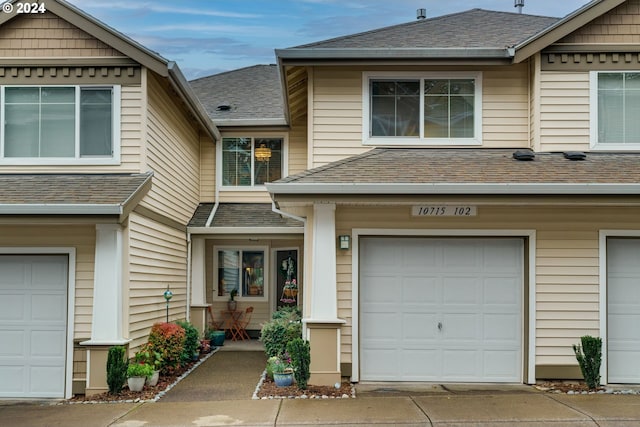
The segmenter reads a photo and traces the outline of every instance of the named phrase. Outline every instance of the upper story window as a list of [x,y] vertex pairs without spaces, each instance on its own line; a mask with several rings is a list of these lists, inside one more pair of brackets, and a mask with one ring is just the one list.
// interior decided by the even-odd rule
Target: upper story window
[[413,145],[426,144],[471,145],[481,144],[481,93],[481,73],[468,73],[452,72],[444,74],[424,73],[419,75],[391,73],[365,73],[363,79],[364,109],[363,138],[365,144],[386,145]]
[[637,149],[640,145],[640,100],[640,72],[591,72],[591,124],[592,128],[591,135],[591,146],[596,149]]
[[262,185],[283,178],[283,138],[276,138],[232,137],[234,138],[222,138],[222,187],[244,187],[249,188]]
[[2,100],[1,157],[4,164],[112,164],[119,161],[119,121],[117,112],[119,108],[119,87],[46,86],[3,86],[1,92]]

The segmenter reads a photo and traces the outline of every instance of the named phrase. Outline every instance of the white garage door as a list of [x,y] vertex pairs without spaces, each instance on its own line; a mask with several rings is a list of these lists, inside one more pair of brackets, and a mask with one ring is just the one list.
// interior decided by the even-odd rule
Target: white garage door
[[386,381],[497,382],[522,382],[522,331],[523,255],[523,239],[388,238],[366,238],[361,240],[360,279],[360,341],[361,353],[360,371],[362,380]]
[[66,256],[52,256],[0,255],[0,397],[21,398],[64,398],[65,376],[67,305],[67,277],[68,261]]
[[640,239],[609,239],[607,243],[607,263],[608,279],[607,283],[608,295],[608,333],[607,370],[609,383],[640,383]]

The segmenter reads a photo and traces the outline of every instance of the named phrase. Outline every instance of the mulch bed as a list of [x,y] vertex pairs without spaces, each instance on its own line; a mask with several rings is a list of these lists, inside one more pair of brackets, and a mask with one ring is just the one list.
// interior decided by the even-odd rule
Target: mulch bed
[[118,394],[111,394],[107,392],[89,396],[81,395],[76,395],[65,402],[68,403],[105,403],[130,402],[151,401],[155,400],[181,379],[182,376],[189,372],[198,364],[213,353],[206,354],[200,354],[200,358],[196,361],[191,362],[173,371],[171,374],[161,375],[156,386],[151,386],[145,385],[142,391],[138,392],[133,392],[125,385]]
[[584,392],[588,393],[592,393],[605,390],[605,387],[599,387],[595,389],[590,389],[584,381],[548,381],[536,383],[535,388],[541,391],[553,393],[567,393],[572,392],[576,394],[580,394]]
[[256,391],[255,396],[260,399],[287,398],[307,398],[311,399],[322,398],[347,398],[355,397],[352,385],[348,382],[342,382],[339,389],[334,386],[322,386],[308,385],[306,390],[301,390],[295,385],[284,387],[278,387],[272,379],[265,378],[260,385],[259,389]]

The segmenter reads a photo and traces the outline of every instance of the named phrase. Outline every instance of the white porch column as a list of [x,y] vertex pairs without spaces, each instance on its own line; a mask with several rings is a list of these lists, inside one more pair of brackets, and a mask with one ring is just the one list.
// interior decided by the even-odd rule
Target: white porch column
[[205,289],[205,240],[200,238],[193,238],[191,243],[192,245],[192,269],[191,304],[193,306],[201,306],[206,304]]
[[337,321],[337,292],[336,269],[335,204],[314,204],[313,229],[312,277],[312,293],[310,318],[314,321]]
[[94,279],[91,338],[79,344],[86,346],[87,356],[87,373],[85,393],[91,395],[104,392],[108,389],[106,379],[106,364],[109,347],[115,345],[123,345],[127,346],[130,340],[124,338],[123,323],[123,228],[117,224],[97,224],[94,269]]
[[96,239],[94,277],[93,310],[92,330],[90,343],[94,345],[102,343],[114,344],[128,342],[123,337],[123,326],[122,313],[123,295],[122,284],[123,259],[122,226],[115,224],[97,224],[96,229]]
[[191,323],[202,333],[206,330],[208,321],[206,310],[208,306],[206,302],[205,256],[205,238],[192,238],[191,243],[191,292],[190,319]]

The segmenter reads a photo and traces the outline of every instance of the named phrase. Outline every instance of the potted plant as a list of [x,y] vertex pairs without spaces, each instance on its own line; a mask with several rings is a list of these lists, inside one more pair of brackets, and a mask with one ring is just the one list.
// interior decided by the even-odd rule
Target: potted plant
[[284,357],[273,356],[268,359],[267,364],[267,375],[271,375],[277,387],[282,387],[291,386],[293,382],[293,370],[291,367],[288,356],[286,353]]
[[234,289],[230,291],[229,298],[227,305],[228,311],[235,311],[237,307],[237,301],[235,301],[235,297],[236,297],[238,293],[238,289]]
[[146,384],[150,386],[156,386],[159,379],[160,370],[162,367],[162,361],[163,361],[161,353],[154,350],[151,344],[147,342],[146,344],[142,346],[140,350],[134,355],[134,362],[137,364],[145,364],[149,365],[153,368],[153,372],[151,376],[147,378]]
[[147,378],[153,375],[154,370],[152,366],[145,363],[130,363],[127,369],[127,380],[128,386],[131,391],[137,392],[142,391],[145,384]]
[[225,335],[225,331],[221,330],[213,329],[208,329],[206,335],[210,341],[211,346],[219,347],[224,345]]

